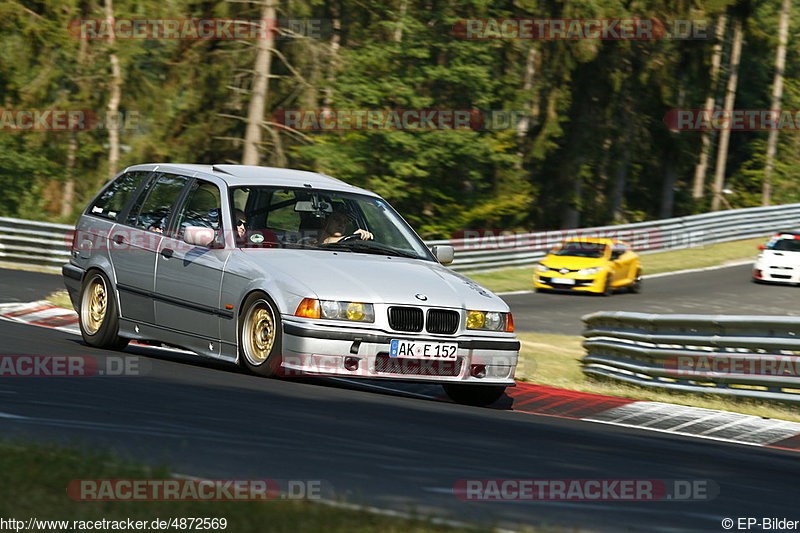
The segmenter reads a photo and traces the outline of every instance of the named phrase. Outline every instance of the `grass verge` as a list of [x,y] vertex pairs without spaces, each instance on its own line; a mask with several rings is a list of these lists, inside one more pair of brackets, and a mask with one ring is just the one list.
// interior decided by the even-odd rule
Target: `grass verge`
[[[756,246],[764,243],[765,238],[747,239],[681,250],[641,255],[642,267],[645,275],[721,265],[738,260],[755,259],[757,251]],[[484,273],[464,273],[469,277],[494,292],[501,292],[533,289],[532,277],[534,272],[534,267],[518,267],[492,271]]]
[[653,390],[643,387],[610,381],[601,381],[586,379],[581,370],[580,361],[585,352],[582,347],[583,337],[566,335],[531,333],[518,333],[521,344],[520,359],[517,372],[517,379],[539,384],[565,388],[573,390],[615,396],[736,412],[764,417],[800,422],[800,413],[795,409],[763,401],[735,398],[728,398],[710,394],[694,394],[678,392]]
[[73,309],[72,303],[66,290],[61,288],[60,290],[55,291],[46,297],[46,300],[53,306],[65,308],[69,309]]
[[43,520],[91,521],[100,520],[139,520],[151,522],[156,518],[164,520],[174,517],[224,518],[228,521],[226,531],[240,533],[322,531],[326,533],[379,532],[443,532],[476,531],[476,529],[458,529],[433,524],[427,519],[406,519],[338,508],[302,501],[222,502],[129,502],[81,502],[70,500],[65,490],[72,479],[169,479],[171,474],[167,468],[151,468],[122,460],[110,454],[81,451],[77,449],[9,442],[0,442],[0,470],[3,474],[3,481],[0,485],[0,517],[27,521],[31,517]]

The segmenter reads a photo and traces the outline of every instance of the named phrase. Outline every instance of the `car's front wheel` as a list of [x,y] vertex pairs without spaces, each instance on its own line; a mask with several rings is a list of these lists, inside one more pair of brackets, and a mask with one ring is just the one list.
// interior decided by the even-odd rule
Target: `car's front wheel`
[[239,323],[239,343],[240,363],[250,371],[263,376],[272,377],[278,375],[281,367],[282,333],[280,314],[272,301],[264,293],[254,293],[247,298],[242,306],[242,312]]
[[637,271],[633,282],[629,287],[629,292],[636,294],[640,293],[642,289],[642,276],[641,271]]
[[79,308],[79,326],[83,340],[89,345],[101,348],[122,349],[128,344],[129,340],[119,337],[119,317],[114,296],[108,278],[100,271],[90,271],[83,280]]
[[457,403],[461,404],[477,406],[487,406],[499,400],[503,396],[506,386],[473,385],[449,383],[443,385],[444,390],[449,397]]

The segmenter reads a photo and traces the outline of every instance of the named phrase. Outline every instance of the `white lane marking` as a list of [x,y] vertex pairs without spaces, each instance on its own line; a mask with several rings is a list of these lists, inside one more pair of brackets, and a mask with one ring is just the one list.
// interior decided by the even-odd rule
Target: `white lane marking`
[[78,314],[66,312],[68,310],[56,307],[54,308],[47,309],[37,312],[16,317],[26,321],[27,322],[34,322],[49,318],[60,316],[69,316],[76,319]]
[[26,420],[29,418],[28,417],[17,415],[12,414],[8,413],[0,412],[0,418],[9,419],[13,419]]
[[[663,277],[701,272],[712,271],[727,268],[740,266],[754,263],[754,259],[749,259],[740,261],[707,267],[680,270],[676,271],[658,273],[654,274],[645,274],[642,278],[646,280]],[[535,292],[534,290],[519,290],[515,291],[494,292],[499,296],[512,295],[531,294]]]

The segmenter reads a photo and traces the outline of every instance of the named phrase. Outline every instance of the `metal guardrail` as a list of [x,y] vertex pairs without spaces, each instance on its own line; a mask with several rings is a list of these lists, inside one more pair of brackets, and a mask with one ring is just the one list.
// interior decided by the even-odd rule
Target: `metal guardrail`
[[529,265],[543,258],[546,253],[567,237],[602,237],[617,238],[629,242],[637,253],[645,253],[681,249],[762,236],[796,227],[800,219],[800,203],[787,205],[750,208],[717,212],[632,224],[615,225],[592,228],[523,233],[508,232],[504,235],[485,231],[465,232],[469,238],[429,241],[428,245],[451,245],[456,249],[455,260],[451,268],[460,271],[484,271],[499,268]]
[[[499,268],[530,265],[544,257],[547,252],[567,237],[610,237],[628,241],[638,253],[645,253],[686,248],[768,235],[774,232],[795,227],[800,219],[800,203],[786,205],[740,209],[639,223],[567,230],[521,233],[508,232],[504,234],[476,231],[477,237],[443,240],[425,241],[429,245],[452,245],[456,250],[455,260],[450,267],[458,271],[485,271]],[[68,232],[72,227],[67,225],[0,217],[0,261],[39,266],[56,272],[61,264],[68,261]]]
[[776,401],[800,402],[800,317],[775,316],[656,314],[625,312],[597,312],[583,317],[586,354],[582,361],[584,375],[607,378],[647,387],[701,393],[745,397]]
[[75,228],[69,225],[0,217],[0,262],[29,265],[60,273],[61,265],[69,261],[69,232]]

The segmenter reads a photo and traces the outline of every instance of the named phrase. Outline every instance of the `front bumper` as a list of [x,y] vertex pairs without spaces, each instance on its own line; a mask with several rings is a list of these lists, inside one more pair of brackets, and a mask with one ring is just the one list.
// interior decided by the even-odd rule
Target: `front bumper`
[[[571,273],[563,275],[556,272],[551,271],[541,273],[537,272],[533,275],[534,287],[540,289],[546,289],[572,291],[602,293],[605,288],[606,273],[597,274],[590,276],[579,276]],[[574,283],[566,283],[554,281],[554,278],[569,279]]]
[[800,284],[800,268],[787,266],[763,264],[756,263],[754,266],[753,275],[754,280],[774,283],[795,284]]
[[[298,321],[289,316],[283,316],[283,373],[288,376],[318,375],[430,382],[455,382],[482,385],[496,385],[513,386],[520,343],[514,337],[498,337],[462,336],[441,337],[401,332],[393,333],[375,330],[338,327]],[[421,342],[456,343],[458,347],[456,360],[434,360],[410,358],[394,358],[389,356],[391,339],[407,339]]]

